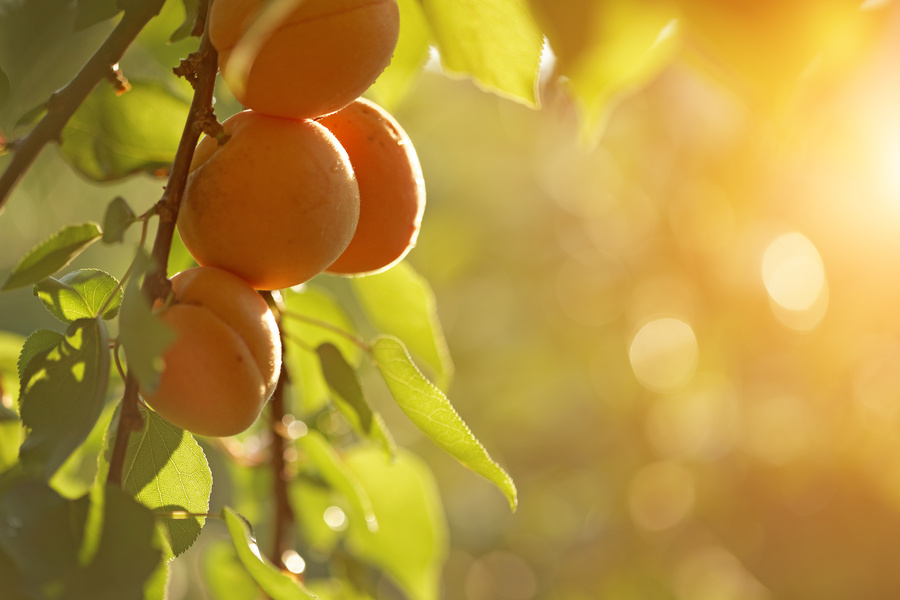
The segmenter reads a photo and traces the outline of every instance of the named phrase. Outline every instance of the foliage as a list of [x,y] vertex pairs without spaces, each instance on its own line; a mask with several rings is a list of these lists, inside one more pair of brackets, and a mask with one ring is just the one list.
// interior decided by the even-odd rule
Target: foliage
[[[431,467],[395,441],[393,430],[411,424],[431,445],[493,484],[514,512],[519,498],[513,479],[476,436],[450,398],[454,369],[431,284],[406,261],[378,275],[347,279],[319,277],[300,287],[273,293],[286,349],[283,395],[251,431],[228,440],[198,439],[136,403],[140,427],[129,428],[128,377],[151,390],[158,374],[160,355],[172,338],[153,312],[153,301],[165,302],[165,294],[151,291],[172,242],[162,237],[175,175],[191,162],[180,146],[198,120],[180,82],[158,64],[173,51],[196,52],[176,71],[200,91],[202,49],[189,33],[204,2],[166,0],[158,17],[135,26],[135,41],[123,58],[127,80],[106,64],[85,98],[50,94],[68,79],[90,78],[88,50],[155,7],[142,1],[46,3],[56,8],[44,14],[27,2],[0,6],[0,132],[21,138],[2,160],[9,174],[28,169],[14,163],[57,115],[59,102],[73,104],[58,133],[60,156],[90,184],[153,180],[163,201],[147,206],[147,198],[118,196],[108,204],[101,224],[80,219],[30,241],[4,279],[3,292],[28,288],[59,327],[35,329],[26,337],[0,331],[0,577],[12,598],[77,597],[162,599],[171,563],[195,545],[205,554],[206,587],[217,599],[262,592],[273,598],[375,598],[384,584],[413,600],[432,600],[441,597],[441,573],[448,554],[447,520]],[[550,64],[579,114],[581,137],[588,147],[599,138],[614,103],[654,79],[692,39],[713,38],[713,60],[703,66],[727,79],[751,80],[756,94],[781,95],[812,62],[815,52],[797,55],[775,81],[746,54],[731,60],[720,37],[706,36],[710,12],[690,0],[603,1],[479,0],[464,3],[400,0],[402,34],[393,62],[368,93],[388,106],[398,105],[413,87],[433,47],[448,75],[471,78],[479,88],[535,109],[542,104],[541,62],[550,47],[556,58]],[[68,498],[57,479],[79,461],[96,463],[84,494]],[[239,109],[225,88],[215,90],[219,118]],[[115,255],[119,276],[80,263]],[[90,435],[99,427],[106,430],[103,447],[85,459]],[[852,16],[852,27],[869,30],[875,12]],[[152,254],[145,244],[153,222],[157,235]],[[33,53],[31,37],[54,40]],[[221,539],[200,544],[207,530]],[[2,207],[17,177],[5,185]],[[783,102],[771,102],[763,110],[783,109]]]

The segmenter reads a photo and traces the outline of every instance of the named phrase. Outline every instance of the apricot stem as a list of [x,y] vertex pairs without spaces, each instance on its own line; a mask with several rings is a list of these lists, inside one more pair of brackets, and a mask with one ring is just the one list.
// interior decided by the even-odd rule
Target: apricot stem
[[9,144],[14,150],[14,156],[0,178],[0,211],[12,190],[37,157],[47,143],[59,139],[62,129],[77,109],[99,82],[109,76],[112,66],[119,62],[126,50],[151,18],[157,15],[162,7],[164,0],[149,0],[145,2],[130,2],[120,22],[74,78],[64,87],[52,95],[46,104],[47,113],[25,138]]

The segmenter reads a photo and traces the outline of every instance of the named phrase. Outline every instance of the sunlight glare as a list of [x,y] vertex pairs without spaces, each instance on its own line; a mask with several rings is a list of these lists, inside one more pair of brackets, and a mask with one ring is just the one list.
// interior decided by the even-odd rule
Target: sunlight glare
[[810,309],[823,292],[826,284],[824,268],[818,252],[813,244],[804,236],[796,231],[779,237],[770,244],[763,255],[762,272],[765,286],[772,300],[784,308],[794,311],[804,311]]
[[669,393],[677,391],[689,381],[693,374],[698,362],[698,344],[692,328],[686,322],[673,318],[662,318],[650,322],[643,326],[634,337],[630,349],[630,361],[635,375],[640,383],[650,390],[662,393]]

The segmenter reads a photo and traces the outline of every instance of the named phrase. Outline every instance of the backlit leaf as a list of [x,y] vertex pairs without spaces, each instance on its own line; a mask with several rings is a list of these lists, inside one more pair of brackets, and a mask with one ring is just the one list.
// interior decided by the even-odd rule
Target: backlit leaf
[[130,206],[124,198],[117,195],[108,205],[104,215],[102,242],[106,244],[114,243],[123,241],[125,232],[130,225],[136,220],[136,216]]
[[[34,292],[51,314],[62,322],[69,323],[79,319],[101,317],[105,319],[113,319],[117,314],[121,301],[122,291],[116,278],[100,270],[94,269],[84,269],[69,273],[59,279],[48,278],[35,285]],[[109,299],[115,293],[114,298]]]
[[175,42],[188,37],[191,33],[196,19],[198,15],[199,0],[183,0],[185,14],[185,18],[182,24],[172,34],[170,38],[170,42]]
[[262,554],[248,522],[229,507],[225,507],[223,511],[225,522],[240,561],[251,576],[263,590],[267,594],[274,600],[309,600],[317,598],[306,591],[303,586],[281,571]]
[[526,0],[486,0],[459,2],[440,0],[423,0],[422,4],[440,53],[443,66],[450,72],[472,76],[478,84],[490,91],[531,106],[537,106],[536,86],[543,41],[541,33],[533,21]]
[[400,338],[413,354],[424,362],[425,366],[433,373],[440,388],[446,389],[453,375],[453,366],[437,313],[434,295],[427,281],[404,261],[384,272],[369,276],[353,278],[350,282],[361,306],[372,323],[380,332]]
[[400,29],[398,42],[389,65],[381,74],[369,90],[380,104],[389,110],[395,106],[406,94],[418,76],[428,57],[431,34],[421,3],[417,0],[398,0],[400,15]]
[[315,431],[311,431],[297,440],[300,445],[306,453],[310,462],[326,482],[347,499],[354,517],[363,520],[371,529],[377,529],[378,525],[375,517],[370,499],[353,472],[349,470],[335,450],[321,434]]
[[[88,436],[99,418],[103,408],[109,376],[110,362],[109,343],[104,325],[98,319],[81,319],[72,323],[54,346],[35,354],[22,367],[20,413],[23,424],[30,430],[20,449],[20,461],[49,478]],[[40,342],[50,337],[41,333]],[[23,347],[23,356],[31,350]]]
[[358,558],[385,570],[408,594],[412,600],[437,600],[440,596],[440,576],[447,551],[448,539],[447,529],[436,483],[427,465],[413,454],[401,449],[394,464],[386,461],[383,453],[369,446],[358,446],[347,451],[344,459],[347,465],[356,475],[371,499],[380,527],[374,531],[358,519],[351,519],[347,534],[347,547]]
[[414,424],[439,446],[466,466],[495,484],[506,496],[512,509],[516,509],[517,495],[515,485],[511,478],[489,455],[483,445],[479,442],[442,392],[422,375],[399,340],[391,337],[378,337],[372,345],[372,355],[380,372],[398,405]]
[[[5,414],[12,413],[12,418],[17,418],[14,412],[8,408],[16,406],[19,393],[18,359],[25,341],[24,337],[16,333],[5,331],[0,331],[0,413]],[[0,421],[5,420],[0,416]]]
[[223,539],[214,541],[203,550],[202,571],[212,599],[217,600],[240,600],[258,597],[259,587],[243,567],[238,558],[233,546]]
[[[212,475],[204,452],[191,434],[172,425],[150,410],[145,415],[143,431],[132,433],[129,441],[123,474],[123,488],[141,503],[156,512],[180,512],[202,514],[208,512],[212,483]],[[165,552],[167,559],[177,556],[189,548],[200,534],[206,518],[183,515],[176,518],[164,518],[163,522],[168,534]]]
[[65,266],[88,246],[101,237],[101,230],[98,224],[90,222],[81,224],[66,226],[49,237],[30,250],[18,263],[0,290],[10,290],[32,285],[52,275]]
[[389,456],[393,456],[396,448],[394,441],[380,414],[373,412],[365,397],[355,369],[346,361],[336,346],[327,342],[315,348],[321,363],[322,374],[335,395],[335,404],[358,432],[382,445]]
[[99,181],[109,181],[142,171],[153,173],[168,171],[179,143],[189,106],[187,101],[174,95],[162,83],[131,80],[131,90],[118,95],[111,85],[98,85],[68,122],[61,135],[63,156],[77,169],[89,178]]
[[358,364],[363,351],[347,337],[338,333],[335,329],[355,336],[356,328],[347,313],[333,297],[320,288],[307,286],[300,292],[288,290],[284,297],[287,311],[282,323],[286,343],[285,358],[292,379],[302,392],[303,407],[306,412],[314,413],[326,405],[330,397],[328,384],[323,376],[318,356],[313,350],[326,342],[334,345],[349,364]]

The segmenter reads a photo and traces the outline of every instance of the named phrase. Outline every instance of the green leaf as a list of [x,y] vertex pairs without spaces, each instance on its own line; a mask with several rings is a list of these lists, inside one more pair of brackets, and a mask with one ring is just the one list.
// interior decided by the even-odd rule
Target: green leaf
[[[35,469],[49,479],[77,447],[84,442],[98,420],[103,409],[109,377],[110,363],[109,341],[103,323],[96,319],[81,319],[72,323],[57,344],[36,354],[22,364],[20,414],[23,424],[30,430],[20,449],[20,459],[24,466]],[[35,342],[29,345],[30,337],[23,349],[23,357],[32,351]],[[42,345],[48,336],[42,334],[38,339]]]
[[455,410],[446,396],[422,375],[399,340],[391,337],[378,337],[373,344],[371,352],[378,369],[399,406],[415,425],[439,446],[469,468],[495,484],[506,496],[513,511],[517,507],[517,493],[513,480],[490,456]]
[[[49,312],[56,318],[65,323],[70,323],[79,319],[101,317],[108,320],[114,318],[118,312],[122,296],[122,291],[116,278],[100,270],[94,269],[84,269],[69,273],[59,279],[47,278],[34,286],[34,295],[38,296]],[[114,294],[113,300],[109,298]]]
[[320,360],[322,373],[332,391],[336,394],[335,403],[338,408],[359,433],[381,444],[391,458],[397,447],[380,414],[374,412],[366,400],[355,369],[346,361],[338,348],[330,343],[326,342],[315,348]]
[[166,348],[175,338],[175,333],[152,312],[150,304],[137,282],[137,277],[132,276],[126,284],[119,321],[119,333],[118,340],[124,350],[129,370],[134,373],[144,392],[149,393],[156,389],[163,364],[161,356]]
[[300,445],[305,451],[311,464],[315,467],[321,477],[333,488],[340,493],[348,500],[352,516],[365,522],[368,528],[377,529],[378,525],[369,497],[353,473],[349,470],[333,447],[329,443],[324,436],[312,430],[297,440]]
[[240,600],[257,598],[259,594],[259,587],[243,567],[236,554],[234,547],[222,539],[214,541],[204,549],[202,561],[202,570],[207,588],[213,600]]
[[[212,482],[212,475],[204,452],[191,434],[172,425],[151,411],[146,411],[143,430],[130,435],[123,474],[123,489],[134,496],[137,501],[156,512],[181,512],[199,514],[208,513]],[[205,521],[205,517],[189,517],[185,515],[178,518],[166,518],[162,520],[168,537],[164,549],[167,560],[179,555],[192,545],[199,535]]]
[[[0,70],[0,107],[6,101],[9,95],[10,91],[10,83],[8,78],[1,68]],[[2,132],[0,132],[0,146],[4,141]],[[2,148],[0,148],[0,154],[4,153],[3,152]]]
[[575,97],[582,119],[582,137],[589,141],[596,138],[615,100],[624,94],[645,84],[672,60],[679,46],[676,24],[677,11],[670,3],[657,0],[608,0],[603,2],[544,0],[530,0],[557,58],[557,67]]
[[288,482],[288,497],[295,516],[295,524],[300,536],[312,551],[324,556],[331,555],[342,537],[346,522],[330,526],[325,518],[326,512],[344,501],[337,492],[319,477],[314,474],[307,475],[302,472]]
[[286,311],[282,323],[286,343],[285,358],[289,372],[302,393],[304,412],[313,413],[323,408],[329,401],[329,388],[321,369],[318,356],[309,350],[325,343],[335,345],[350,364],[358,364],[363,351],[347,337],[333,330],[346,331],[350,335],[356,335],[356,329],[346,312],[335,299],[322,289],[307,285],[302,291],[287,290],[285,296]]
[[347,534],[347,547],[353,555],[386,571],[407,593],[412,600],[437,600],[440,596],[440,576],[448,548],[448,533],[436,483],[428,467],[412,453],[401,449],[395,462],[389,464],[382,453],[367,445],[349,449],[345,456],[345,463],[356,475],[370,496],[380,527],[373,531],[357,519],[351,519]]
[[543,41],[542,34],[534,23],[527,6],[527,0],[481,0],[477,2],[450,2],[442,0],[422,0],[422,4],[437,43],[443,65],[449,72],[472,76],[476,82],[489,91],[533,107],[537,105],[536,87]]
[[26,339],[21,348],[17,364],[18,376],[20,384],[20,388],[25,385],[24,377],[25,369],[34,357],[53,348],[64,339],[63,335],[55,331],[47,330],[36,330]]
[[386,271],[372,276],[354,278],[350,280],[359,302],[372,324],[382,333],[400,338],[417,358],[421,359],[433,374],[441,389],[446,389],[453,375],[453,366],[437,313],[434,295],[426,280],[417,273],[404,261]]
[[139,172],[159,173],[168,172],[180,140],[190,104],[183,99],[175,96],[160,82],[130,81],[131,89],[119,96],[110,85],[98,85],[68,122],[61,135],[61,148],[63,156],[78,170],[89,178],[99,181],[115,180]]
[[[10,408],[16,406],[19,394],[19,378],[17,362],[25,341],[24,337],[16,333],[5,331],[0,331],[0,414],[5,414],[8,418],[12,413],[12,418],[18,418]],[[0,416],[0,421],[5,420]]]
[[169,41],[174,42],[184,39],[190,36],[195,22],[199,12],[199,0],[183,0],[185,14],[185,18],[181,25],[172,34]]
[[122,242],[126,231],[129,226],[136,221],[136,215],[124,198],[117,195],[108,205],[104,215],[102,242],[108,244]]
[[76,4],[75,23],[76,30],[84,29],[105,20],[113,17],[123,10],[119,6],[117,0],[77,0]]
[[389,66],[381,74],[369,90],[376,98],[379,104],[390,110],[403,99],[419,75],[428,57],[431,34],[421,3],[417,0],[398,0],[400,19],[400,27],[399,38]]
[[305,600],[316,599],[302,585],[295,581],[275,567],[261,552],[248,522],[230,508],[226,506],[223,511],[224,519],[239,559],[243,566],[262,589],[267,594],[274,600]]
[[102,490],[100,518],[90,525],[88,534],[98,540],[95,554],[85,563],[80,562],[80,549],[92,500],[88,496],[75,500],[66,500],[43,483],[25,479],[13,485],[0,499],[0,514],[15,515],[14,519],[6,518],[0,526],[0,554],[6,553],[14,562],[18,575],[18,591],[14,587],[17,582],[4,579],[4,598],[10,588],[29,598],[58,598],[64,600],[87,598],[94,600],[119,600],[127,598],[140,598],[144,584],[160,563],[160,551],[153,546],[154,520],[151,513],[112,485]]
[[52,275],[65,266],[87,247],[101,236],[101,228],[95,223],[89,222],[81,224],[66,226],[33,248],[20,260],[0,290],[10,290],[32,285]]

